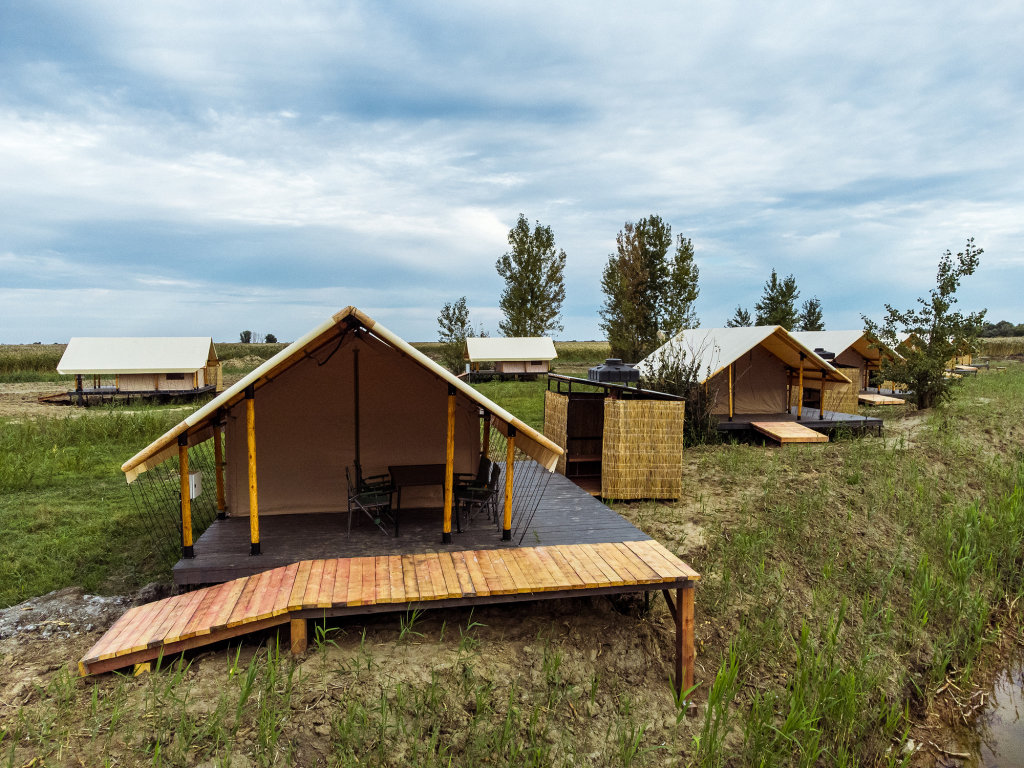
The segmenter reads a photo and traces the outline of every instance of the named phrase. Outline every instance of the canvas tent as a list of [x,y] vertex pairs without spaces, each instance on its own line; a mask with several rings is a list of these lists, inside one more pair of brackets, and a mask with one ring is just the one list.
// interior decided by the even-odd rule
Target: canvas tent
[[[258,516],[344,510],[347,497],[346,470],[358,463],[365,475],[380,474],[393,465],[444,464],[449,478],[455,473],[474,473],[486,441],[480,438],[494,428],[515,448],[550,472],[555,466],[562,449],[483,396],[357,309],[349,306],[310,331],[153,442],[122,466],[129,483],[169,459],[187,460],[188,448],[215,439],[218,509],[225,506],[231,516],[249,515],[253,550],[259,551]],[[451,538],[451,492],[444,495],[444,533]],[[187,510],[187,493],[182,493],[183,546],[189,546]],[[222,443],[230,447],[222,462]]]
[[526,373],[535,374],[548,372],[551,361],[558,356],[552,340],[546,337],[472,337],[466,339],[465,359],[470,365],[470,370],[479,370],[482,364],[493,363],[493,370],[497,373]]
[[69,342],[57,367],[58,374],[76,375],[76,390],[83,390],[83,377],[90,376],[95,389],[99,389],[103,381],[113,379],[106,389],[115,394],[124,394],[150,392],[184,392],[208,389],[222,389],[221,366],[211,337],[74,337]]
[[[712,414],[731,417],[735,414],[781,414],[788,411],[790,387],[802,388],[807,382],[816,381],[823,388],[852,383],[847,377],[780,326],[757,326],[733,328],[685,329],[636,365],[644,377],[651,377],[661,365],[671,364],[674,359],[688,365],[696,363],[699,382],[706,385],[712,398]],[[798,417],[802,408],[797,406]]]
[[[869,386],[869,376],[880,370],[883,352],[863,330],[827,330],[792,332],[793,337],[812,350],[821,350],[823,354],[835,355],[830,360],[833,366],[843,372],[851,381],[851,385],[837,385],[831,389],[825,407],[829,410],[853,414],[858,413],[858,393]],[[802,397],[806,403],[815,397],[807,386],[803,392],[792,390],[791,405],[796,406],[796,398]]]

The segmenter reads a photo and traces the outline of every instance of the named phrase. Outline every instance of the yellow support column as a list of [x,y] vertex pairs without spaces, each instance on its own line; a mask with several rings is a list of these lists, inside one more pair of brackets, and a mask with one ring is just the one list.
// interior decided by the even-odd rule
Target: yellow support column
[[728,369],[729,405],[729,422],[733,421],[734,413],[734,365],[730,364]]
[[803,384],[803,362],[805,357],[804,353],[800,353],[799,360],[800,360],[799,367],[798,390],[798,400],[797,421],[801,420],[802,416]]
[[215,477],[216,481],[217,513],[217,519],[225,519],[227,509],[224,484],[224,471],[222,422],[219,417],[214,426]]
[[451,527],[451,522],[453,506],[454,454],[455,406],[456,390],[454,386],[449,384],[448,388],[447,411],[446,452],[443,524],[442,542],[447,544],[452,542]]
[[245,390],[247,429],[248,470],[249,490],[249,511],[250,525],[251,555],[259,555],[261,551],[259,532],[256,459],[254,397],[254,385],[249,385]]
[[511,530],[512,508],[514,473],[514,461],[516,428],[508,424],[507,454],[506,459],[505,489],[502,540],[511,541]]
[[188,452],[188,437],[187,431],[178,436],[179,458],[180,496],[182,527],[182,558],[194,558],[193,537],[190,503],[191,499],[189,477]]

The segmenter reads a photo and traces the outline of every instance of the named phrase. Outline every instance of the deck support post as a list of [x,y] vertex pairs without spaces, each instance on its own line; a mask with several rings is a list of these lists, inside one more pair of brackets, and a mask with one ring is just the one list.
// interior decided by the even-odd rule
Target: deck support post
[[797,421],[802,420],[803,383],[803,366],[805,355],[802,351],[799,355],[799,367],[798,390]]
[[676,629],[676,649],[674,684],[677,695],[693,687],[694,683],[695,651],[694,622],[694,584],[691,580],[683,588],[677,588],[674,602],[669,589],[662,590]]
[[820,406],[819,419],[824,420],[825,407],[824,409],[825,402],[824,400],[825,392],[825,382],[826,372],[823,368],[820,373],[821,373],[820,389],[819,394]]
[[293,656],[299,655],[305,652],[307,648],[307,620],[303,618],[290,618],[290,651]]
[[250,555],[257,555],[261,554],[259,531],[255,433],[254,385],[249,385],[245,389],[248,472],[249,495],[250,540],[251,544]]
[[188,435],[187,430],[178,436],[179,464],[180,490],[180,500],[182,524],[182,558],[194,558],[193,537],[190,502],[191,502],[188,459]]
[[512,500],[513,496],[515,439],[517,432],[514,426],[508,424],[505,482],[505,489],[502,534],[502,541],[511,541]]
[[447,408],[446,452],[442,543],[448,544],[452,542],[451,526],[453,507],[454,455],[455,410],[456,402],[456,388],[449,383],[448,387]]
[[217,519],[226,519],[227,509],[224,482],[224,465],[222,419],[219,415],[214,424],[214,451],[217,509]]
[[734,366],[731,362],[728,369],[729,407],[729,421],[732,422],[734,415]]

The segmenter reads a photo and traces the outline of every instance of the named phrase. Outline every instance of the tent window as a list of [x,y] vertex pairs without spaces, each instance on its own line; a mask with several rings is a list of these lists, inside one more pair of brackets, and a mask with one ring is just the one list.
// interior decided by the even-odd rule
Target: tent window
[[169,381],[184,381],[184,373],[168,373],[165,378]]

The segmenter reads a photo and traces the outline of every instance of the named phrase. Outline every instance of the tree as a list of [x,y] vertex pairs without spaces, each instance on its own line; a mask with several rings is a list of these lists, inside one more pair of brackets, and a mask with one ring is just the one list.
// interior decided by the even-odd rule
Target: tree
[[737,306],[733,316],[726,321],[726,327],[734,328],[735,327],[749,327],[753,325],[751,316],[748,310],[740,306]]
[[265,337],[265,343],[278,343],[278,340],[275,334],[271,333],[267,333]]
[[438,338],[441,345],[440,355],[442,364],[453,372],[458,372],[463,366],[466,337],[474,335],[473,329],[470,323],[468,309],[465,295],[452,303],[445,303],[438,317]]
[[552,229],[537,222],[532,232],[526,215],[520,214],[516,224],[509,230],[508,241],[512,249],[504,254],[496,263],[496,269],[506,283],[498,304],[506,318],[499,323],[499,330],[507,337],[540,336],[564,329],[560,323],[561,309],[565,298],[564,273],[566,258],[565,250],[556,250]]
[[804,302],[797,320],[796,329],[802,331],[820,331],[825,330],[825,326],[821,309],[821,301],[816,296]]
[[954,256],[948,249],[940,258],[935,287],[930,289],[928,298],[917,298],[919,307],[901,311],[886,303],[886,317],[880,325],[863,316],[866,330],[883,345],[900,353],[898,357],[883,358],[882,377],[903,384],[916,394],[918,408],[929,408],[948,398],[954,380],[945,376],[947,366],[953,357],[974,352],[986,310],[965,315],[952,309],[957,302],[956,293],[962,280],[977,269],[983,250],[975,246],[973,238],[968,238],[965,249]]
[[240,343],[247,344],[251,343],[252,341],[253,332],[250,330],[243,330],[240,334]]
[[765,284],[761,300],[755,304],[755,325],[779,325],[788,330],[792,330],[796,324],[798,315],[795,303],[799,295],[795,279],[792,274],[780,281],[774,268],[770,278]]
[[695,263],[692,241],[680,235],[677,240],[675,254],[670,258],[668,253],[673,241],[671,227],[655,214],[635,222],[627,222],[616,238],[617,252],[610,255],[602,275],[602,289],[606,298],[601,310],[601,325],[612,348],[612,355],[634,362],[646,356],[659,345],[659,336],[672,337],[685,327],[697,327],[700,323],[694,311],[694,303],[699,293],[698,282],[699,272]]

